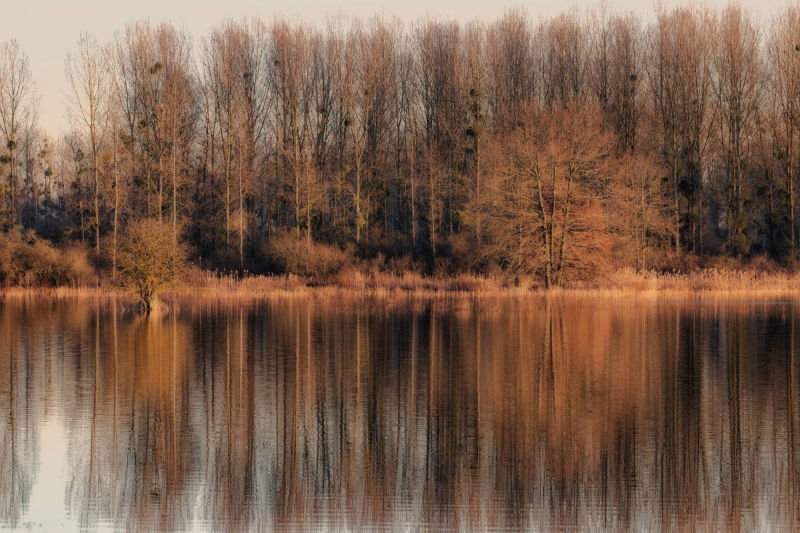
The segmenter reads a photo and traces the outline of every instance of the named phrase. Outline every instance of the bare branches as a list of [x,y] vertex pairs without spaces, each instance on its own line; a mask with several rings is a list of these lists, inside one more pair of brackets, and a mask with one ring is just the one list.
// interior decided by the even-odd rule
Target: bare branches
[[[84,237],[102,255],[101,239],[116,243],[116,234],[137,218],[169,219],[173,244],[187,241],[203,263],[227,270],[270,270],[268,240],[284,235],[338,246],[361,258],[405,257],[429,271],[500,270],[538,273],[552,286],[617,265],[669,268],[686,257],[724,254],[742,258],[765,252],[783,260],[796,257],[796,184],[800,159],[800,14],[790,7],[765,32],[738,6],[719,11],[685,8],[659,9],[653,22],[606,12],[588,18],[574,11],[536,22],[523,10],[511,10],[494,22],[423,19],[411,24],[378,17],[367,20],[330,19],[324,27],[285,21],[227,21],[193,45],[188,35],[167,24],[132,23],[105,48],[86,35],[67,59],[73,129],[53,165],[37,155],[42,137],[35,127],[36,104],[27,60],[13,41],[0,49],[0,162],[5,229],[19,223],[39,227],[44,166],[60,174],[43,180],[64,185],[47,211],[67,235]],[[27,191],[34,209],[16,212],[21,191]]]
[[618,170],[610,158],[611,138],[602,132],[598,111],[585,108],[579,116],[575,109],[566,108],[547,113],[530,108],[521,121],[521,126],[507,134],[499,147],[498,170],[490,178],[487,203],[483,205],[487,212],[494,251],[515,270],[522,272],[540,272],[546,287],[561,285],[565,278],[565,270],[572,267],[573,247],[580,245],[591,252],[580,254],[583,270],[590,266],[594,269],[597,261],[596,252],[604,248],[603,236],[606,232],[603,199]]
[[751,218],[744,208],[750,200],[750,188],[747,177],[751,162],[748,156],[752,151],[750,144],[754,142],[755,116],[758,110],[758,100],[764,86],[760,53],[760,35],[749,15],[736,5],[724,10],[718,23],[716,34],[714,90],[718,101],[719,138],[722,166],[725,175],[724,184],[725,207],[728,251],[735,256],[747,254],[751,245],[751,240],[746,231]]
[[69,109],[75,128],[80,130],[87,137],[91,152],[91,170],[93,177],[93,199],[94,213],[91,225],[94,229],[96,253],[100,253],[100,197],[101,191],[100,158],[106,140],[106,134],[109,123],[109,99],[111,87],[105,52],[92,37],[85,35],[79,39],[76,52],[67,54],[66,63],[66,74],[72,90]]
[[2,152],[3,166],[8,168],[8,177],[5,186],[2,225],[5,230],[17,223],[18,209],[18,171],[19,159],[17,155],[22,142],[23,131],[34,129],[38,118],[38,100],[28,57],[21,49],[17,41],[12,39],[0,44],[0,132],[3,141],[0,150]]
[[716,102],[712,98],[712,40],[714,25],[710,13],[680,8],[659,14],[657,23],[650,31],[650,46],[648,62],[648,72],[652,102],[664,163],[670,170],[672,205],[675,232],[673,243],[676,250],[690,249],[698,253],[702,250],[703,178],[706,166],[706,151],[711,134]]

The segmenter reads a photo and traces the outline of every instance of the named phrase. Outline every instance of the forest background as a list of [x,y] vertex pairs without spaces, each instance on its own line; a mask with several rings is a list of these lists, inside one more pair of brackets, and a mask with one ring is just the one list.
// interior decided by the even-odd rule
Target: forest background
[[69,132],[54,138],[39,127],[39,101],[28,57],[13,38],[0,45],[0,285],[109,284],[117,280],[127,235],[143,224],[186,254],[195,268],[223,274],[293,274],[315,283],[333,283],[357,273],[446,278],[466,275],[550,287],[602,282],[615,272],[690,272],[706,268],[796,271],[798,254],[798,175],[800,171],[800,8],[792,4],[763,25],[738,4],[722,9],[662,8],[648,24],[633,14],[567,12],[537,21],[522,10],[510,10],[499,20],[464,23],[429,18],[408,24],[388,18],[355,19],[331,18],[321,25],[252,19],[224,22],[198,40],[169,23],[132,22],[106,43],[84,34],[66,56]]

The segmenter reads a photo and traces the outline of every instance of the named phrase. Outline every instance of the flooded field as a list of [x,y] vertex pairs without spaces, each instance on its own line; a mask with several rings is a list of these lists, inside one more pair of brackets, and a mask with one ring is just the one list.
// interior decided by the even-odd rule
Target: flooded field
[[642,531],[655,530],[791,531],[800,528],[798,357],[800,307],[793,303],[626,303],[587,298],[380,298],[307,295],[243,303],[184,298],[173,310],[147,318],[116,301],[25,299],[0,301],[0,527],[46,529],[229,530],[398,529]]

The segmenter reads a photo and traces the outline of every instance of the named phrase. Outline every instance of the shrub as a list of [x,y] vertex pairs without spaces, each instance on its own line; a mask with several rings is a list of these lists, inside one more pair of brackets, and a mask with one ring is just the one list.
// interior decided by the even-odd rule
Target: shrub
[[173,241],[170,226],[155,219],[144,219],[130,224],[126,236],[122,241],[118,260],[123,282],[136,293],[145,311],[149,312],[152,308],[159,290],[174,284],[185,267],[185,254],[181,245]]
[[393,257],[386,261],[385,268],[386,273],[397,276],[401,276],[407,273],[421,274],[424,270],[424,265],[423,265],[416,261],[411,256],[405,255],[401,255],[399,256]]
[[23,237],[14,232],[0,234],[0,285],[30,287],[76,285],[87,285],[96,283],[96,275],[89,263],[86,250],[79,246],[73,246],[64,250],[54,247],[48,241],[39,238],[30,230]]
[[350,256],[337,247],[308,240],[304,237],[289,235],[283,235],[271,239],[267,249],[267,256],[285,273],[308,277],[324,277],[334,275],[352,262]]

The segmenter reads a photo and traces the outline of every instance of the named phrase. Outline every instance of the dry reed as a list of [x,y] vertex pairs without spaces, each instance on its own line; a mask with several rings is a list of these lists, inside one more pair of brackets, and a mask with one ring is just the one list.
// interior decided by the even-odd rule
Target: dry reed
[[[331,277],[311,279],[291,275],[275,276],[251,275],[239,277],[194,269],[190,270],[179,285],[163,293],[162,298],[167,302],[188,297],[207,297],[219,300],[256,300],[269,297],[288,298],[336,295],[368,296],[379,299],[438,298],[468,295],[478,298],[535,296],[545,298],[597,298],[635,300],[756,300],[760,301],[800,299],[800,274],[780,270],[767,272],[754,269],[730,270],[711,268],[685,273],[637,272],[633,270],[621,270],[610,275],[604,281],[547,290],[528,282],[512,285],[500,279],[462,274],[451,277],[429,277],[413,272],[396,275],[380,272],[345,271]],[[96,287],[44,287],[36,288],[14,287],[0,289],[0,298],[20,298],[24,297],[117,299],[134,300],[128,292],[112,285]]]

